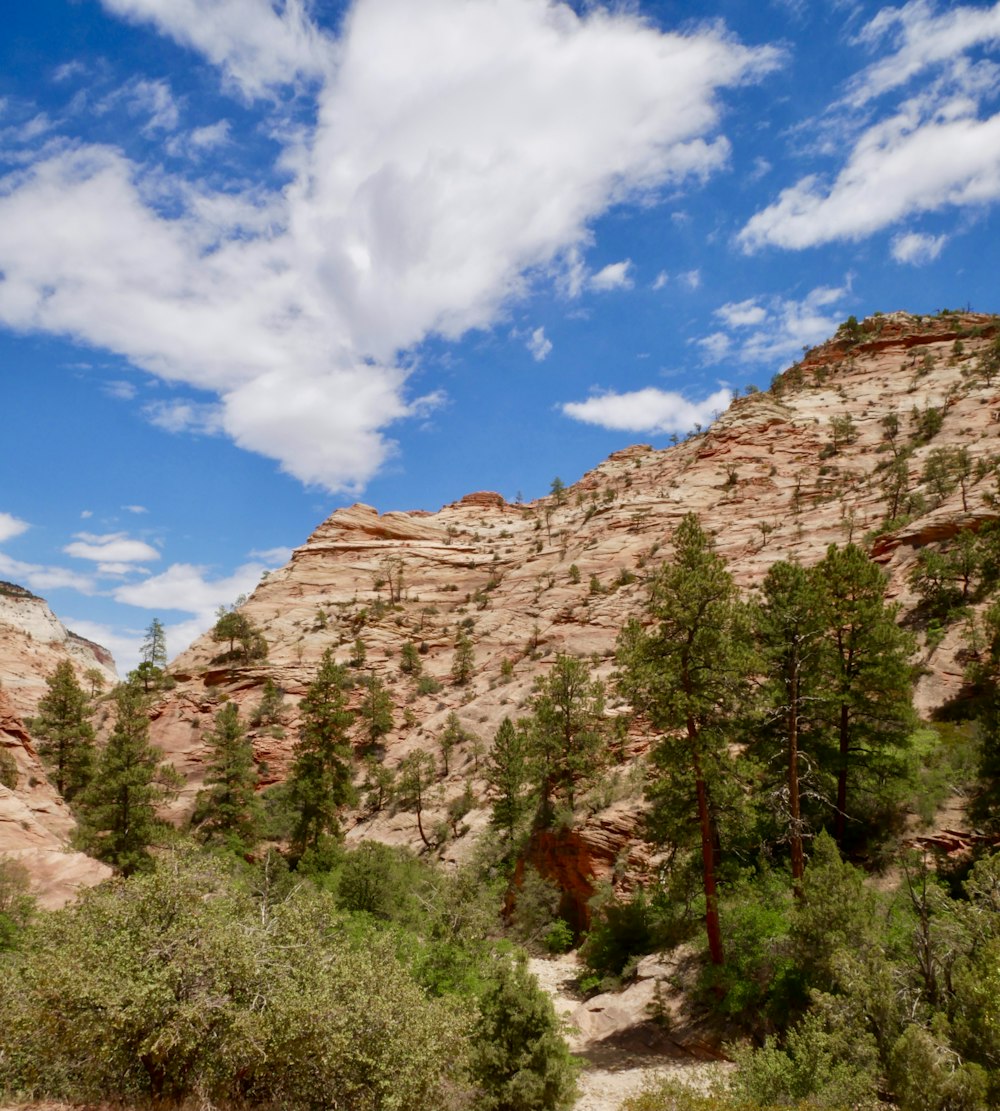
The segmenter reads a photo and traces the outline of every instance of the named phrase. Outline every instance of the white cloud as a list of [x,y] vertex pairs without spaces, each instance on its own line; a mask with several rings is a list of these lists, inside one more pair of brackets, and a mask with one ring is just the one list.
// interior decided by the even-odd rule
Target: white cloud
[[655,291],[659,291],[667,285],[669,281],[669,276],[666,270],[661,270],[657,275],[653,283],[652,288]]
[[[846,93],[820,121],[810,121],[811,130],[828,136],[819,149],[825,154],[849,150],[846,161],[832,178],[811,174],[781,191],[776,201],[753,215],[737,238],[747,252],[769,245],[795,249],[867,237],[914,214],[989,204],[1000,200],[1000,115],[981,114],[981,105],[993,99],[1000,79],[1000,65],[970,56],[972,49],[1000,45],[1000,2],[988,8],[954,7],[939,15],[929,0],[913,0],[900,7],[886,7],[862,29],[857,41],[862,45],[883,50],[882,56],[848,81]],[[919,75],[925,80],[917,92],[882,110],[881,117],[870,123],[877,102],[907,86]],[[883,51],[887,39],[895,49]]]
[[719,27],[664,34],[634,14],[595,7],[582,16],[551,0],[358,0],[345,20],[343,39],[333,44],[311,25],[300,2],[276,10],[268,0],[103,0],[107,10],[149,23],[214,60],[248,97],[274,91],[296,76],[318,78],[316,128],[289,139],[281,162],[295,177],[281,192],[211,193],[129,162],[119,150],[95,145],[59,148],[0,184],[0,322],[12,328],[63,334],[117,353],[156,376],[215,394],[220,404],[207,410],[176,403],[151,409],[152,419],[174,430],[221,428],[237,445],[272,458],[301,481],[352,492],[365,483],[395,451],[387,429],[424,408],[407,397],[408,351],[434,333],[450,339],[495,323],[508,305],[544,276],[582,283],[578,251],[590,241],[590,224],[608,208],[666,187],[699,182],[727,162],[730,145],[718,131],[718,90],[758,78],[779,61],[777,51],[742,47]]
[[145,514],[149,512],[147,508],[141,505],[125,505],[121,507],[123,511],[138,515]]
[[723,332],[716,332],[694,341],[703,350],[705,361],[709,363],[718,363],[728,356],[733,347],[733,342],[729,335]]
[[630,259],[608,264],[591,276],[588,283],[591,289],[600,292],[605,292],[620,289],[630,289],[634,285],[630,273],[633,264]]
[[767,310],[754,299],[748,299],[737,303],[729,303],[715,310],[715,314],[729,327],[743,327],[756,325],[761,323],[767,318]]
[[543,361],[551,352],[553,348],[552,342],[547,338],[543,327],[539,327],[533,331],[526,345],[534,360],[539,362]]
[[126,380],[114,380],[105,382],[102,388],[105,394],[116,399],[128,401],[134,399],[138,392],[135,384]]
[[921,122],[906,111],[868,129],[857,142],[847,163],[829,188],[812,175],[780,193],[778,201],[754,215],[739,235],[739,241],[748,252],[769,244],[798,250],[838,240],[858,240],[915,213],[980,204],[1000,199],[1000,114],[981,121],[970,116]]
[[88,595],[95,593],[95,584],[92,578],[63,568],[33,564],[17,560],[0,553],[0,577],[35,590],[42,594],[54,589],[72,589]]
[[229,142],[230,123],[226,120],[221,120],[214,124],[195,129],[190,133],[189,140],[192,146],[200,150],[210,150]]
[[896,51],[884,55],[854,78],[849,85],[846,101],[857,108],[875,98],[904,85],[927,68],[954,61],[974,46],[1000,42],[1000,3],[989,7],[956,7],[940,15],[935,14],[934,5],[923,0],[913,0],[899,8],[885,7],[858,35],[859,42],[874,47],[891,37],[897,46]]
[[936,259],[947,241],[947,235],[932,236],[922,233],[904,233],[893,238],[891,246],[892,256],[897,262],[914,265],[922,265]]
[[268,565],[279,567],[284,565],[289,562],[292,556],[293,549],[285,546],[277,546],[269,549],[259,550],[254,550],[249,553],[251,558],[259,560]]
[[209,403],[197,403],[185,401],[158,401],[146,405],[142,410],[151,423],[164,430],[173,433],[184,432],[199,435],[218,435],[224,430],[224,414],[221,406]]
[[92,510],[85,509],[81,511],[80,515],[81,519],[89,519],[94,515]]
[[[159,551],[143,541],[130,538],[124,533],[116,533],[99,535],[88,533],[78,533],[74,541],[62,549],[65,553],[75,558],[93,561],[106,566],[111,565],[119,566],[152,561],[160,559]],[[113,569],[110,573],[120,573]]]
[[718,362],[725,358],[772,366],[776,369],[799,357],[804,349],[828,339],[835,332],[842,315],[830,311],[842,304],[849,291],[846,287],[817,287],[800,300],[779,297],[755,298],[740,303],[723,305],[715,314],[730,326],[731,334],[717,332],[696,341],[705,353],[707,362]]
[[573,419],[615,431],[657,433],[686,432],[698,424],[705,426],[729,406],[732,396],[731,391],[722,388],[700,402],[690,402],[678,393],[647,387],[639,390],[625,393],[608,392],[591,397],[585,401],[564,403],[561,407],[562,412]]
[[31,526],[26,522],[17,518],[10,514],[5,512],[0,512],[0,543],[4,542],[24,533]]
[[144,0],[101,0],[107,10],[137,22],[151,23],[181,44],[197,50],[223,69],[229,79],[248,97],[260,96],[299,77],[318,77],[331,66],[333,59],[331,45],[311,23],[303,0],[286,0],[280,11],[268,0]]
[[694,269],[689,271],[681,273],[677,275],[679,281],[693,291],[697,290],[701,284],[701,276],[700,269]]

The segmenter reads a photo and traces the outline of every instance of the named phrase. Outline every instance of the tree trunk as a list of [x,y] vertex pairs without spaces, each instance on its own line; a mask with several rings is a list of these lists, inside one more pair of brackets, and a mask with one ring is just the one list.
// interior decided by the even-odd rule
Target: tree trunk
[[837,806],[835,820],[835,839],[839,847],[843,847],[846,824],[846,814],[848,759],[850,747],[849,718],[849,708],[846,703],[842,703],[840,713],[839,736],[839,762],[837,800]]
[[692,741],[692,764],[695,777],[702,847],[703,867],[703,884],[706,902],[706,929],[711,962],[719,967],[724,964],[724,956],[715,879],[715,859],[713,829],[708,803],[708,795],[699,757],[694,744],[698,733],[693,721],[688,719],[688,734]]
[[793,673],[790,685],[790,705],[788,725],[789,760],[788,778],[789,786],[791,861],[793,889],[796,896],[801,896],[801,881],[804,871],[804,859],[800,805],[798,767],[798,707],[799,689],[797,669]]

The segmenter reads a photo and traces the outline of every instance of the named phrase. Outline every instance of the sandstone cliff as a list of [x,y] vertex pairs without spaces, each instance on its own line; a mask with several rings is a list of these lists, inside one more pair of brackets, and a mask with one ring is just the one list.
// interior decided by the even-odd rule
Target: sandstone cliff
[[[923,318],[898,313],[871,319],[811,351],[767,391],[741,397],[707,430],[663,451],[640,445],[619,451],[563,492],[529,504],[511,504],[495,493],[470,494],[434,513],[380,513],[365,504],[339,510],[255,590],[242,611],[263,629],[271,650],[266,664],[237,668],[215,661],[221,647],[205,636],[171,665],[178,684],[157,709],[152,735],[186,777],[188,787],[175,807],[178,817],[188,810],[203,776],[204,735],[224,697],[251,711],[269,675],[286,693],[292,711],[283,729],[257,730],[254,750],[268,780],[286,773],[296,732],[294,708],[328,646],[346,663],[360,637],[366,649],[365,668],[382,676],[394,696],[396,727],[386,739],[385,760],[391,767],[417,746],[432,750],[451,710],[480,742],[466,744],[442,779],[431,825],[470,781],[483,799],[477,760],[503,718],[523,711],[534,681],[561,651],[590,656],[600,676],[609,676],[617,631],[645,600],[644,577],[669,550],[670,532],[688,510],[701,514],[741,586],[751,590],[779,557],[816,562],[831,542],[866,541],[890,577],[890,593],[908,613],[916,602],[907,581],[919,548],[995,517],[1000,381],[980,370],[982,356],[996,335],[996,318],[965,313]],[[601,783],[582,803],[583,830],[561,844],[542,846],[546,867],[584,899],[592,877],[622,876],[646,862],[646,850],[636,838],[645,737],[632,734]],[[884,531],[889,509],[884,465],[902,442],[913,446],[905,475],[910,492],[921,492],[924,461],[937,447],[966,447],[974,468],[963,489],[931,497],[902,528]],[[917,704],[925,714],[960,691],[962,629],[953,627],[938,645],[922,647]],[[367,837],[419,845],[412,813],[357,813],[347,818],[348,841]],[[460,858],[487,820],[482,800],[458,822],[443,855]],[[468,685],[456,686],[450,676],[456,635],[461,627],[474,643],[475,673]],[[424,673],[441,687],[400,673],[400,649],[407,640],[418,644]],[[894,413],[899,421],[895,445],[884,423]]]

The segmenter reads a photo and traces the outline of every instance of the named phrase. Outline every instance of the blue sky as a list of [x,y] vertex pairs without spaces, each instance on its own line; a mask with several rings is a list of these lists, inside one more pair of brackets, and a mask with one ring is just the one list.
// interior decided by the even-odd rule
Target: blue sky
[[537,0],[36,0],[6,7],[0,39],[0,362],[4,377],[0,502],[0,575],[41,592],[70,626],[109,645],[123,668],[133,666],[142,630],[158,615],[173,655],[338,506],[361,499],[381,509],[436,508],[476,488],[539,497],[557,474],[569,483],[612,451],[638,440],[663,445],[726,406],[731,389],[761,384],[851,314],[964,306],[994,312],[1000,188],[1000,5],[912,2],[896,8],[857,0],[576,3]]

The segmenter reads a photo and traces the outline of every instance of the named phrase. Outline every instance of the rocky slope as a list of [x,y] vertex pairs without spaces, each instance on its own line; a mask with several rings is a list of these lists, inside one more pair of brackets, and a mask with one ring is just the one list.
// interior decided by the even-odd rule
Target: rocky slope
[[107,650],[65,629],[43,599],[14,584],[0,582],[0,749],[13,758],[14,779],[11,787],[0,784],[0,856],[23,863],[31,879],[33,891],[43,906],[62,906],[83,886],[89,886],[110,875],[110,868],[68,848],[76,822],[46,775],[24,721],[34,715],[47,689],[45,680],[62,660],[70,659],[81,683],[90,688],[89,672],[95,672],[106,688],[117,681],[114,662]]
[[23,718],[34,716],[39,699],[46,693],[45,679],[63,659],[69,658],[82,684],[87,670],[98,672],[105,686],[113,685],[117,680],[114,660],[106,649],[68,630],[54,615],[46,602],[21,586],[0,581],[0,680],[15,712]]
[[[205,636],[171,665],[178,684],[157,709],[152,735],[186,777],[188,787],[176,805],[178,817],[189,809],[203,776],[206,734],[222,699],[232,698],[250,714],[269,675],[285,690],[291,710],[283,727],[255,731],[255,752],[267,780],[286,772],[296,734],[295,707],[328,647],[345,663],[363,640],[366,669],[383,677],[393,695],[396,726],[385,740],[385,762],[392,767],[417,746],[432,750],[452,710],[472,735],[441,780],[429,826],[446,816],[445,806],[472,782],[477,798],[484,797],[477,762],[503,717],[523,711],[535,680],[561,651],[589,656],[602,677],[610,676],[615,639],[624,621],[642,609],[645,576],[669,550],[670,531],[687,511],[699,512],[742,587],[752,590],[777,558],[819,559],[831,542],[865,541],[890,576],[890,594],[909,612],[916,602],[907,580],[919,549],[996,516],[1000,383],[984,354],[995,342],[997,318],[955,313],[926,319],[898,313],[870,319],[813,350],[765,391],[739,397],[709,429],[663,451],[637,445],[616,453],[563,492],[527,505],[511,504],[495,493],[470,494],[434,513],[380,513],[364,504],[337,511],[256,589],[241,611],[264,631],[270,648],[267,663],[239,668],[216,662],[222,646]],[[581,908],[596,878],[624,878],[647,863],[647,850],[636,837],[645,737],[632,734],[614,755],[611,770],[579,806],[586,820],[579,832],[539,846],[540,863],[573,892]],[[925,713],[960,692],[962,631],[954,626],[936,647],[924,646],[917,703]],[[883,531],[891,501],[884,466],[902,443],[915,447],[907,461],[909,490],[924,492],[925,504],[903,528]],[[966,447],[974,467],[964,486],[939,497],[921,478],[930,452],[943,447]],[[356,812],[347,820],[348,836],[419,845],[413,814]],[[461,859],[487,820],[481,800],[454,827],[442,855]],[[463,628],[474,644],[475,672],[468,685],[455,685],[450,678],[456,635]],[[400,649],[407,640],[418,644],[424,673],[441,687],[400,673]],[[886,433],[886,417],[899,419],[895,442]]]

